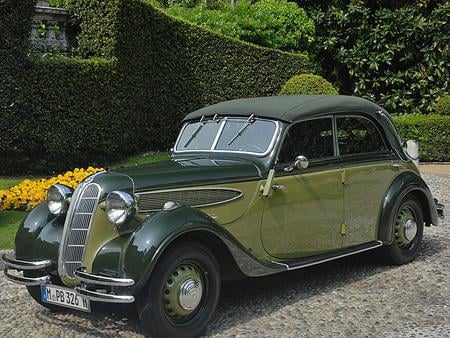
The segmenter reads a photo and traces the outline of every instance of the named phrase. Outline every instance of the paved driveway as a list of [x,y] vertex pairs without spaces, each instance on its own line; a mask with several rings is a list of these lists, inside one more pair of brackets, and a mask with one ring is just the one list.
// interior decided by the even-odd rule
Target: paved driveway
[[[222,337],[240,336],[257,337],[307,337],[330,336],[361,337],[365,336],[404,337],[416,336],[441,337],[450,336],[450,215],[440,227],[426,228],[422,247],[416,261],[405,266],[397,267],[384,265],[376,253],[369,253],[350,257],[318,266],[272,276],[230,283],[225,286],[217,313],[207,332],[207,336]],[[53,313],[34,303],[24,288],[7,282],[2,275],[0,279],[0,337],[107,337],[111,336],[140,337],[144,334],[132,310],[122,309],[126,313],[89,315],[75,312]],[[450,212],[450,175],[425,174],[426,178],[434,193],[446,206],[446,212]]]

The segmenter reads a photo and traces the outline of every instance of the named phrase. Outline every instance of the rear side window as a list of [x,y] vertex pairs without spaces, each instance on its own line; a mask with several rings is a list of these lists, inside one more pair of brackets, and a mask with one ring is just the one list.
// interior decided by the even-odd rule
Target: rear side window
[[336,121],[337,123],[337,135],[340,155],[344,155],[377,152],[384,152],[386,149],[382,138],[378,130],[372,121],[362,117],[350,116],[345,117],[337,117]]
[[287,132],[287,134],[278,158],[278,162],[285,163],[294,161],[296,156],[302,155],[306,157],[310,160],[334,156],[333,136],[332,127],[332,118],[321,118],[297,123],[290,128]]

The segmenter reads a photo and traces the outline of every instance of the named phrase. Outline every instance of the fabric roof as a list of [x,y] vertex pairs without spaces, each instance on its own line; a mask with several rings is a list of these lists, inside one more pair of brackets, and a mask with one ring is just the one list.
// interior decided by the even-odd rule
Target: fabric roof
[[183,121],[196,119],[202,116],[212,116],[216,114],[220,116],[232,115],[233,116],[250,116],[252,113],[259,117],[273,118],[288,122],[293,122],[302,118],[314,115],[342,112],[359,112],[374,113],[378,111],[386,112],[383,109],[374,103],[362,98],[352,96],[336,95],[294,95],[292,96],[280,96],[248,98],[226,101],[202,108],[191,113],[186,116]]

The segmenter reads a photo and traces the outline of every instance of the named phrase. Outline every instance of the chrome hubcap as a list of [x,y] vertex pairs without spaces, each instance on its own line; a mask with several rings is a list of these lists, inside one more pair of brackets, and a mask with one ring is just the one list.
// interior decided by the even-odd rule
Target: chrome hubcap
[[163,297],[165,312],[171,319],[177,322],[182,322],[191,318],[199,307],[203,297],[204,288],[202,275],[198,267],[193,264],[182,264],[177,266],[168,277],[165,285]]
[[400,211],[397,218],[395,229],[395,233],[396,241],[401,248],[407,248],[413,241],[416,236],[417,232],[417,224],[413,212],[407,207],[406,207]]
[[416,235],[417,231],[417,224],[413,219],[409,219],[405,222],[404,227],[405,238],[410,241],[413,240]]
[[202,287],[201,283],[197,280],[192,279],[188,279],[181,285],[179,295],[179,303],[182,308],[186,310],[192,310],[196,308],[199,304],[202,296]]

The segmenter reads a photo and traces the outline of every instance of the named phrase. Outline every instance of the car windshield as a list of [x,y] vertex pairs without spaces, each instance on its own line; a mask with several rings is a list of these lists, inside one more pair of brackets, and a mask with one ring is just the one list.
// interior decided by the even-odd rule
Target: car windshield
[[268,151],[273,142],[277,128],[277,123],[274,121],[261,119],[251,116],[248,118],[235,118],[229,117],[218,119],[203,120],[186,124],[183,128],[176,144],[175,152],[192,151],[198,151],[243,152],[257,154],[262,154]]

